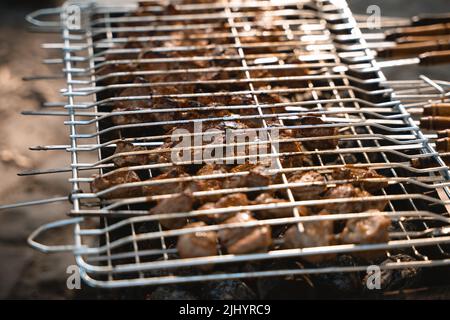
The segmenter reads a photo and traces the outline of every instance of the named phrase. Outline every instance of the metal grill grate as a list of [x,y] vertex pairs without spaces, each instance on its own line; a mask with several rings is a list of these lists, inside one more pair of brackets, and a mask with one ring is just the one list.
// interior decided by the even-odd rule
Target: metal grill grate
[[[84,22],[81,31],[61,27],[63,43],[44,44],[44,48],[62,51],[63,58],[47,59],[48,64],[61,65],[68,85],[62,92],[68,102],[47,105],[63,110],[46,110],[30,114],[69,117],[65,123],[70,129],[70,144],[63,146],[38,146],[36,150],[66,151],[72,155],[70,167],[26,172],[22,175],[71,171],[73,209],[70,213],[74,218],[42,227],[30,237],[30,244],[44,251],[73,250],[85,281],[93,286],[116,287],[320,273],[365,271],[373,261],[362,261],[349,267],[332,262],[311,264],[301,259],[310,256],[382,251],[385,258],[400,252],[410,253],[416,260],[391,262],[380,267],[385,268],[423,267],[449,264],[448,237],[448,169],[398,99],[412,97],[407,83],[389,82],[384,78],[345,1],[286,1],[241,1],[181,4],[169,8],[156,2],[141,6],[103,6],[96,4],[82,6]],[[172,162],[154,162],[117,168],[112,161],[125,156],[162,154],[168,150],[158,149],[171,135],[164,129],[201,122],[205,124],[221,122],[258,123],[232,132],[266,132],[267,140],[244,142],[244,146],[272,143],[321,142],[338,139],[340,144],[334,148],[303,149],[297,152],[283,152],[272,146],[265,155],[276,161],[270,174],[279,174],[281,180],[264,186],[243,186],[193,192],[194,197],[273,191],[284,192],[286,201],[270,204],[271,208],[291,208],[293,213],[289,217],[261,219],[245,223],[213,224],[167,231],[159,222],[177,218],[197,219],[208,214],[224,214],[246,210],[256,213],[268,208],[267,204],[250,204],[243,206],[194,210],[189,212],[148,215],[154,201],[176,197],[173,193],[108,199],[111,193],[136,188],[191,181],[219,179],[249,175],[250,171],[217,173],[155,180],[157,173],[175,166]],[[283,235],[288,227],[320,221],[346,221],[386,215],[392,220],[390,241],[381,243],[343,244],[289,249],[284,246]],[[229,255],[218,242],[216,256],[179,258],[176,243],[179,236],[193,233],[271,225],[273,232],[273,242],[268,252]],[[292,190],[314,186],[333,186],[355,183],[354,179],[334,179],[331,174],[336,168],[372,168],[383,175],[358,181],[385,183],[385,187],[375,194],[362,197],[299,199]],[[176,106],[154,109],[113,111],[113,105],[140,102],[161,98],[221,101],[230,96],[240,98],[245,104],[198,104],[180,108]],[[386,211],[301,215],[298,210],[299,205],[311,208],[328,204],[361,203],[370,201],[387,201]],[[147,178],[140,181],[121,184],[93,193],[89,188],[93,173],[100,172],[106,177],[121,171],[134,171]],[[36,242],[35,237],[45,230],[74,223],[75,244],[71,246],[49,247]],[[272,138],[272,128],[295,131],[317,128],[338,128],[338,135],[313,137],[293,136],[288,139]],[[313,170],[327,177],[325,182],[290,182],[291,173]],[[300,155],[313,159],[311,166],[286,166],[281,159]],[[137,116],[167,120],[121,124],[113,123],[118,116],[127,117]],[[146,149],[114,154],[118,141],[126,141]],[[431,168],[415,168],[411,161],[424,158],[435,163]],[[318,116],[324,123],[311,125],[301,123],[302,116]],[[148,90],[149,94],[122,94],[131,88]],[[62,26],[67,22],[66,12],[60,10],[52,13],[60,15]],[[428,93],[433,90],[423,81],[414,82]],[[182,113],[206,115],[194,118],[174,116]],[[147,82],[133,83],[138,76],[152,79]],[[97,155],[98,161],[83,161],[86,156]],[[271,94],[282,98],[278,101],[267,101]],[[215,268],[206,272],[203,267],[213,264]],[[41,25],[55,27],[55,23],[40,22]],[[405,85],[405,91],[393,91]],[[186,167],[191,163],[176,163]],[[243,159],[237,156],[226,159]]]

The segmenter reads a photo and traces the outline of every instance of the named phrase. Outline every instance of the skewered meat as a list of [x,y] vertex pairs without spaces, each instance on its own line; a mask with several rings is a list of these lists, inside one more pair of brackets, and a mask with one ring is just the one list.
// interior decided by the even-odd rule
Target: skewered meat
[[[272,242],[270,226],[258,226],[256,227],[248,227],[244,228],[237,227],[230,229],[223,229],[218,232],[218,236],[221,243],[227,250],[228,254],[243,254],[257,252],[266,252],[270,246]],[[228,219],[223,222],[224,224],[239,223],[245,224],[249,222],[256,221],[251,215],[249,211],[243,211],[238,213],[233,217]]]
[[338,168],[333,171],[332,175],[335,180],[356,180],[351,183],[356,187],[358,187],[369,192],[375,192],[383,188],[387,187],[388,183],[386,182],[361,181],[358,181],[363,179],[378,178],[385,178],[372,169],[347,167],[342,168]]
[[305,200],[314,199],[318,198],[320,194],[324,193],[327,189],[326,180],[324,176],[319,173],[315,171],[300,171],[288,178],[288,183],[322,183],[318,185],[301,186],[295,187],[290,187],[292,192],[295,197],[301,200]]
[[[198,257],[213,256],[217,254],[217,233],[213,231],[198,231],[192,233],[184,234],[179,237],[177,244],[177,249],[179,254],[181,258],[191,258]],[[183,228],[197,228],[204,227],[207,225],[203,222],[195,222],[187,225]],[[200,269],[206,270],[211,269],[213,265],[203,265]]]
[[[160,201],[158,203],[155,207],[150,210],[150,214],[160,214],[179,213],[183,213],[191,211],[193,207],[194,200],[191,194],[187,193],[183,193],[179,195],[172,198],[167,198]],[[168,229],[177,229],[183,227],[187,222],[187,218],[175,218],[171,219],[159,219],[162,226]]]
[[[256,216],[261,219],[270,219],[288,217],[293,217],[293,208],[288,208],[270,208],[259,210],[255,212]],[[282,199],[272,197],[269,193],[261,193],[253,202],[253,204],[261,205],[262,204],[269,204],[286,203],[290,201]],[[307,211],[308,211],[307,207],[300,206],[302,207],[298,207],[299,211],[303,215],[307,215]]]
[[[303,230],[299,230],[299,225],[292,225],[286,232],[284,238],[284,243],[287,248],[302,248],[326,246],[335,245],[335,238],[333,232],[334,227],[333,225],[333,221],[329,220],[320,221],[310,222],[303,223]],[[303,260],[313,263],[317,263],[335,258],[335,254],[323,254],[321,255],[313,255],[303,256]],[[328,212],[323,211],[318,215],[324,215]]]
[[[362,200],[360,201],[349,201],[337,203],[332,203],[324,205],[325,209],[332,213],[341,213],[362,212],[373,209],[383,210],[387,203],[387,201],[383,200]],[[369,197],[372,195],[366,191],[360,189],[350,184],[344,184],[331,189],[325,194],[325,198],[330,199],[353,198],[358,198]]]
[[[361,219],[350,219],[348,220],[344,229],[340,235],[340,238],[343,243],[366,244],[387,242],[389,239],[389,234],[388,230],[391,224],[391,220],[385,216],[379,215]],[[366,212],[380,212],[377,210],[369,210]]]
[[[139,182],[141,181],[137,174],[133,171],[118,171],[107,175],[93,175],[94,179],[91,183],[90,186],[92,193],[97,193],[103,190],[127,183]],[[134,197],[139,197],[142,193],[142,187],[123,187],[100,196],[101,198],[108,199],[119,198]]]
[[[131,155],[123,155],[116,157],[112,160],[117,167],[122,167],[140,165],[144,165],[148,164],[149,160],[148,158],[148,154],[135,154]],[[114,155],[117,155],[123,153],[134,152],[145,151],[146,148],[138,146],[134,146],[132,143],[124,141],[119,141],[116,143],[116,147]]]
[[[310,128],[303,128],[298,130],[297,134],[301,137],[330,137],[324,140],[303,141],[303,145],[309,150],[313,150],[317,149],[321,150],[330,149],[334,149],[338,144],[338,139],[334,139],[331,137],[338,135],[338,128],[334,127],[314,127]],[[300,119],[300,125],[308,125],[312,126],[317,125],[322,125],[329,124],[318,117],[310,116],[305,116]]]
[[[234,193],[221,198],[216,202],[210,202],[205,204],[198,209],[201,210],[206,210],[218,208],[222,208],[238,206],[244,206],[249,204],[249,201],[245,193]],[[216,222],[220,223],[229,218],[235,215],[235,211],[231,213],[217,213],[199,217],[199,219],[204,220],[207,222]]]

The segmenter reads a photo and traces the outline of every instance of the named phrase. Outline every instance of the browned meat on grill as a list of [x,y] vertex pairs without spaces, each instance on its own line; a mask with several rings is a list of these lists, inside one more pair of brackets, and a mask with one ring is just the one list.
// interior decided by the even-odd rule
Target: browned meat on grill
[[137,97],[144,97],[141,99],[132,99],[119,100],[115,101],[113,109],[143,109],[152,107],[152,91],[150,87],[144,85],[148,85],[148,81],[141,77],[136,77],[133,83],[134,86],[126,88],[119,94],[118,98]]
[[[267,252],[272,243],[271,230],[270,226],[258,226],[256,227],[236,227],[229,229],[223,229],[218,232],[218,235],[220,242],[226,249],[229,254],[242,254],[260,252]],[[256,221],[251,215],[249,211],[243,211],[238,213],[233,217],[228,219],[223,222],[225,224],[238,223],[243,224]]]
[[[147,98],[152,96],[152,90],[148,87],[130,87],[125,89],[120,93],[119,98],[123,98],[126,100],[121,100],[115,101],[113,108],[113,112],[136,111],[142,111],[152,108],[152,98]],[[126,114],[120,115],[116,115],[112,116],[112,122],[116,125],[122,125],[138,123],[149,122],[153,121],[153,115],[150,113],[141,112],[139,113]],[[148,83],[143,79],[139,77],[132,83],[137,84],[143,84]],[[137,99],[127,99],[127,97],[144,97]]]
[[[92,193],[97,193],[103,190],[124,184],[128,183],[139,182],[141,181],[137,174],[133,171],[119,171],[106,175],[93,175],[94,180],[91,182],[90,186]],[[105,199],[121,198],[134,197],[138,197],[142,195],[142,187],[123,187],[100,196],[98,197]]]
[[253,187],[261,187],[269,185],[274,177],[274,175],[267,172],[268,168],[266,166],[259,164],[241,164],[231,169],[229,173],[250,172],[246,175],[239,175],[230,177],[226,180],[224,184],[226,188]]
[[[135,79],[135,75],[128,74],[128,73],[136,71],[138,65],[134,63],[122,63],[118,61],[123,60],[129,60],[138,58],[138,53],[126,52],[128,53],[118,53],[106,54],[105,59],[106,63],[96,70],[96,74],[103,86],[104,85],[121,84],[128,83],[132,83]],[[114,47],[120,49],[131,49],[140,48],[142,44],[138,42],[134,41],[130,41],[121,46]],[[124,73],[121,75],[117,75],[117,73]]]
[[301,171],[294,174],[288,178],[288,183],[317,183],[317,185],[295,186],[290,187],[293,194],[296,198],[302,200],[317,199],[323,193],[327,190],[326,180],[325,177],[316,171]]
[[[340,238],[343,243],[367,244],[376,243],[380,243],[389,241],[389,234],[388,230],[391,224],[391,219],[385,216],[378,215],[370,217],[359,219],[350,219],[348,220],[344,229],[340,235]],[[372,209],[367,211],[376,213],[380,211]]]
[[[194,201],[192,194],[186,192],[171,198],[167,198],[159,201],[155,207],[150,210],[150,214],[154,215],[156,214],[185,213],[191,211],[193,207]],[[187,224],[187,220],[186,216],[181,218],[163,219],[159,220],[161,225],[167,229],[177,229],[182,227]]]
[[[297,224],[290,227],[286,232],[284,236],[284,243],[286,247],[291,249],[296,248],[304,248],[326,246],[335,245],[335,237],[333,233],[333,221],[329,220],[324,220],[322,221],[308,222],[302,223],[304,229],[300,230]],[[323,254],[321,255],[311,255],[303,256],[303,259],[312,263],[318,263],[335,258],[335,254]],[[328,213],[322,211],[319,215]]]
[[119,60],[132,59],[134,56],[130,55],[125,56],[125,55],[110,55],[106,57],[107,61],[112,63],[108,63],[99,68],[96,72],[96,74],[99,78],[104,77],[100,82],[104,85],[131,83],[133,82],[135,76],[130,74],[120,76],[114,74],[120,73],[124,73],[124,74],[136,71],[136,64],[118,63],[113,63],[114,60]]
[[[325,209],[332,213],[351,213],[362,212],[366,211],[370,209],[374,209],[383,210],[387,204],[387,201],[383,200],[371,200],[365,199],[360,201],[348,201],[337,203],[332,203],[323,205]],[[351,184],[344,184],[330,189],[325,195],[325,199],[332,199],[353,198],[356,200],[359,198],[371,197],[372,195],[368,192],[360,189],[356,187]]]
[[[291,217],[294,215],[292,206],[287,208],[269,208],[255,211],[255,215],[260,219],[271,219],[287,217]],[[283,199],[275,198],[268,193],[261,193],[253,202],[253,204],[258,205],[265,205],[274,204],[287,203],[290,201]],[[300,206],[298,209],[301,215],[308,215],[308,211],[307,207]]]
[[[217,254],[217,233],[214,231],[198,231],[196,232],[190,233],[182,235],[178,238],[177,247],[178,252],[181,258],[185,259],[186,258],[213,256]],[[204,222],[195,222],[189,224],[184,227],[187,228],[199,228],[207,226]],[[213,265],[203,265],[200,269],[206,270],[211,269]]]
[[[318,150],[330,149],[334,149],[338,144],[338,139],[334,139],[331,137],[338,135],[338,128],[334,127],[314,127],[310,128],[303,128],[298,130],[297,133],[300,137],[306,137],[304,138],[313,137],[330,137],[324,140],[303,141],[302,144],[309,150],[320,149]],[[300,119],[300,125],[310,125],[312,126],[317,125],[324,125],[329,124],[318,117],[310,116],[305,116]]]
[[182,170],[182,169],[178,167],[174,167],[168,171],[148,180],[149,181],[159,182],[161,183],[150,185],[144,186],[143,189],[144,194],[148,196],[160,195],[167,194],[180,193],[191,184],[188,182],[184,181],[165,182],[165,180],[171,179],[175,179],[186,178],[190,176]]
[[[199,210],[207,210],[220,208],[233,207],[245,206],[250,203],[245,193],[236,193],[230,194],[222,197],[216,202],[209,202],[200,207]],[[220,223],[236,214],[235,212],[229,213],[225,213],[221,213],[209,214],[204,216],[200,216],[199,219],[207,222]]]
[[[347,244],[367,244],[384,243],[389,241],[389,228],[391,224],[391,220],[385,216],[374,216],[372,217],[357,219],[350,219],[347,221],[344,229],[339,236],[342,243]],[[383,254],[383,251],[376,250],[376,251],[357,252],[355,255],[368,259],[373,259]],[[369,212],[378,212],[378,210],[369,210]]]
[[278,146],[279,153],[294,153],[291,155],[283,155],[279,158],[283,168],[289,168],[300,167],[313,166],[313,160],[310,155],[301,154],[304,150],[300,142],[296,141],[282,142],[285,140],[292,139],[291,132],[288,132],[280,134]]
[[[116,157],[112,160],[117,167],[121,167],[141,165],[145,165],[149,163],[149,159],[148,154],[142,154],[123,155]],[[139,152],[146,151],[146,148],[138,146],[134,146],[132,143],[124,141],[119,141],[116,143],[116,147],[114,155],[117,155],[122,153],[135,152]]]
[[353,185],[369,192],[375,192],[379,190],[388,186],[387,181],[378,182],[372,181],[359,181],[365,179],[386,178],[375,171],[369,168],[362,168],[346,167],[334,169],[332,175],[335,180],[355,180],[351,182]]

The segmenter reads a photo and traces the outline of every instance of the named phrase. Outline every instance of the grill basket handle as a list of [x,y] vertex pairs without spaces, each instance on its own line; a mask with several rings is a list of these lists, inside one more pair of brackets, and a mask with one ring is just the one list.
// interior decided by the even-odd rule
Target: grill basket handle
[[[61,8],[57,7],[59,8],[52,8],[40,9],[33,12],[27,15],[25,18],[29,23],[36,27],[45,28],[60,28],[62,27],[59,16],[61,12]],[[47,16],[54,16],[58,15],[58,21],[44,20],[42,20],[42,17]]]
[[27,240],[28,244],[32,247],[42,252],[47,253],[51,253],[72,252],[76,249],[80,249],[80,246],[72,245],[47,245],[36,241],[35,239],[40,235],[50,230],[70,225],[74,225],[83,221],[83,218],[77,217],[79,218],[75,218],[60,220],[45,224],[41,226],[31,233]]

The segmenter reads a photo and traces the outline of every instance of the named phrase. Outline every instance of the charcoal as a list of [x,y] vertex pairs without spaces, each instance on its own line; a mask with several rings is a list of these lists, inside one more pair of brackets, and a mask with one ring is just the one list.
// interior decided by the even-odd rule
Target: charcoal
[[[328,293],[332,296],[337,294],[350,295],[355,294],[362,291],[361,275],[357,272],[341,272],[339,273],[326,273],[313,276],[313,280],[324,293]],[[319,267],[350,267],[359,265],[357,258],[347,255],[339,255],[335,261],[322,264]]]
[[247,284],[242,281],[238,280],[226,280],[218,282],[213,282],[206,284],[203,288],[203,294],[202,298],[209,300],[253,300],[257,298],[255,292],[248,287]]
[[151,295],[147,297],[147,300],[198,300],[198,297],[197,297],[192,293],[178,286],[170,286],[166,285],[168,286],[160,286],[155,290],[151,293]]
[[[413,267],[406,267],[408,268],[396,269],[389,269],[381,270],[381,290],[382,292],[400,290],[410,288],[417,284],[421,280],[422,270],[421,268]],[[388,263],[393,263],[398,261],[405,262],[411,262],[416,260],[412,257],[405,254],[399,254],[390,257],[381,263],[381,265],[385,265]],[[363,278],[362,283],[366,292],[377,293],[381,292],[379,290],[369,290],[366,284],[368,279],[369,275],[367,275]]]

